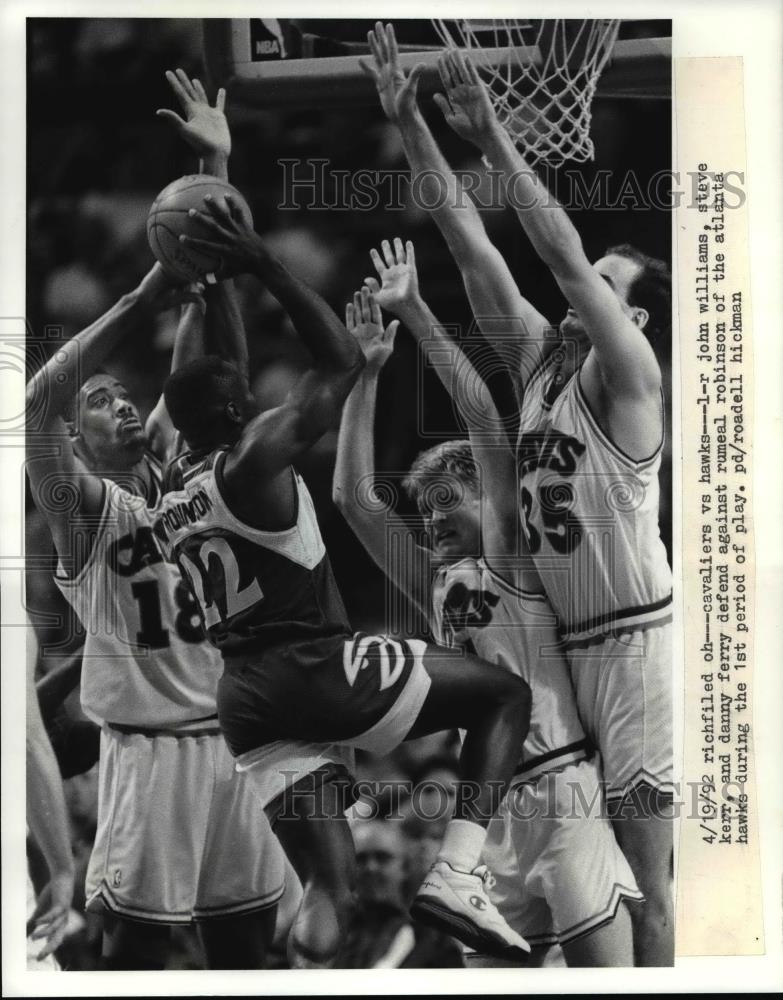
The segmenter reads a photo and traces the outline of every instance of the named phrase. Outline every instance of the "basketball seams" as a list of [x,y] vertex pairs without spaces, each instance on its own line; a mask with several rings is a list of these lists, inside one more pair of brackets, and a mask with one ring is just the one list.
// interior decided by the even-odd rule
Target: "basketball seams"
[[200,280],[205,274],[218,272],[223,264],[222,254],[180,244],[179,237],[183,234],[207,240],[210,234],[200,220],[190,216],[191,209],[204,210],[203,196],[209,192],[216,199],[231,193],[242,215],[252,224],[252,214],[242,194],[227,181],[208,175],[186,175],[174,181],[161,191],[150,208],[146,226],[148,242],[154,255],[172,277],[185,281]]

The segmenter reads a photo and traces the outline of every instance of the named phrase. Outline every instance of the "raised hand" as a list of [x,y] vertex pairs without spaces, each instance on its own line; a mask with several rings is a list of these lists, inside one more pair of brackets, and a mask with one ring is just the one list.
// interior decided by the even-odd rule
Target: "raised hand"
[[373,58],[372,63],[363,58],[359,60],[360,67],[375,81],[383,111],[392,122],[399,122],[404,116],[414,114],[417,108],[416,93],[421,72],[424,68],[424,64],[418,64],[412,69],[407,77],[399,64],[399,53],[393,26],[388,23],[385,28],[379,20],[372,31],[368,32],[368,41]]
[[368,369],[378,371],[384,366],[393,349],[395,336],[399,325],[399,320],[392,320],[384,330],[380,307],[375,297],[367,287],[363,287],[360,291],[354,292],[353,301],[346,304],[346,329],[355,337],[361,348],[366,360]]
[[198,282],[184,285],[169,277],[163,269],[160,263],[156,262],[140,283],[136,290],[135,295],[139,305],[152,313],[162,312],[187,302],[194,302],[205,307],[202,295],[205,286]]
[[435,94],[434,99],[450,127],[462,137],[478,146],[498,123],[489,93],[472,63],[460,49],[450,49],[443,52],[438,60],[438,68],[446,94]]
[[222,279],[246,272],[253,272],[260,263],[267,260],[268,253],[261,239],[248,222],[230,194],[224,194],[225,206],[208,194],[204,199],[206,211],[190,209],[189,214],[198,220],[210,234],[209,238],[199,238],[181,234],[179,240],[187,246],[208,251],[221,257],[222,261],[218,276]]
[[214,107],[210,105],[203,87],[198,79],[190,80],[182,69],[177,69],[176,73],[167,70],[166,78],[179,101],[185,116],[185,120],[175,112],[168,109],[160,109],[155,113],[160,117],[172,122],[180,135],[202,156],[219,156],[227,159],[231,151],[231,137],[224,111],[226,94],[222,87],[218,92]]
[[365,278],[365,284],[380,306],[398,315],[420,300],[414,248],[411,241],[407,241],[404,247],[400,238],[395,238],[393,248],[387,239],[381,243],[382,257],[374,248],[369,251],[381,284],[374,278]]

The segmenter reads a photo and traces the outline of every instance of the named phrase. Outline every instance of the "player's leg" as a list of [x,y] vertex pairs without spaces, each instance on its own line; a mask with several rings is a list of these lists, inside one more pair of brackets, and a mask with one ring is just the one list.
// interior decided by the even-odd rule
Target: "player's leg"
[[103,932],[102,967],[107,971],[150,970],[163,970],[168,960],[170,943],[170,927],[165,925],[143,923],[122,918],[106,912],[103,919]]
[[629,911],[624,902],[620,902],[615,916],[607,923],[588,934],[562,945],[564,956],[569,967],[630,967],[633,963],[633,933]]
[[673,835],[672,755],[671,626],[666,625],[607,639],[600,645],[568,653],[581,718],[589,735],[600,747],[607,801],[615,835],[646,902],[629,904],[633,930],[636,965],[671,966],[674,960],[674,937],[672,883]]
[[261,912],[236,918],[220,918],[203,922],[197,925],[208,969],[261,969],[266,967],[267,950],[274,936],[277,906],[274,904]]
[[612,822],[617,840],[645,897],[645,902],[631,905],[636,964],[640,966],[672,966],[674,962],[674,916],[672,890],[673,830],[673,795],[641,783],[622,798]]
[[285,888],[285,855],[252,785],[245,775],[236,772],[234,762],[222,736],[218,734],[194,742],[201,779],[194,793],[203,800],[211,793],[205,832],[198,861],[198,884],[194,912],[209,969],[258,969],[266,967],[267,953],[274,937],[277,904]]
[[424,881],[410,911],[420,919],[446,930],[472,948],[502,957],[523,957],[530,950],[523,938],[510,928],[486,894],[487,872],[480,865],[488,823],[499,806],[518,763],[529,723],[531,693],[524,681],[499,666],[469,655],[458,655],[430,645],[422,661],[430,682],[427,697],[407,738],[411,739],[456,726],[466,731],[460,758],[460,781],[454,815],[448,825],[436,863]]
[[355,857],[352,835],[344,815],[346,782],[340,777],[336,780],[327,774],[316,773],[297,783],[286,797],[285,804],[273,827],[302,883],[302,900],[290,931],[288,943],[289,962],[293,968],[328,968],[334,966],[346,932],[353,902],[355,875]]
[[460,785],[458,789],[455,818],[487,827],[498,807],[521,756],[522,746],[529,726],[530,692],[525,682],[501,667],[468,654],[460,655],[430,645],[422,660],[430,682],[427,697],[406,739],[413,739],[450,728],[460,728],[466,731],[460,756]]

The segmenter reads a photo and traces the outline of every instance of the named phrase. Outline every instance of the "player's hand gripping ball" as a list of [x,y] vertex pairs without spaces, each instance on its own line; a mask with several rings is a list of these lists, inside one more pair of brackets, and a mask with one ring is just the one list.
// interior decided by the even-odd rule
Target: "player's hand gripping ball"
[[206,239],[213,235],[198,219],[190,214],[191,210],[204,212],[204,197],[208,195],[225,207],[224,194],[230,194],[233,202],[251,229],[253,225],[252,216],[246,201],[238,190],[226,182],[214,176],[199,174],[183,176],[163,189],[152,204],[147,221],[147,237],[153,253],[167,274],[173,279],[189,282],[197,281],[210,274],[220,277],[223,264],[222,256],[213,252],[186,246],[178,238],[183,235]]

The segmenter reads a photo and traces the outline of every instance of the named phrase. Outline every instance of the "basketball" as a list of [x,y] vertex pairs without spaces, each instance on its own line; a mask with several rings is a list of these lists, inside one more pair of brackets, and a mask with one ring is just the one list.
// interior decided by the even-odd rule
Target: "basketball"
[[195,218],[188,215],[190,209],[205,211],[204,197],[208,195],[224,204],[223,195],[230,194],[249,226],[253,225],[250,209],[241,193],[230,184],[214,176],[198,174],[180,177],[162,190],[152,204],[147,221],[147,238],[153,254],[170,277],[189,282],[199,280],[207,274],[219,274],[223,263],[220,256],[183,245],[179,240],[180,235],[209,239],[213,234]]

